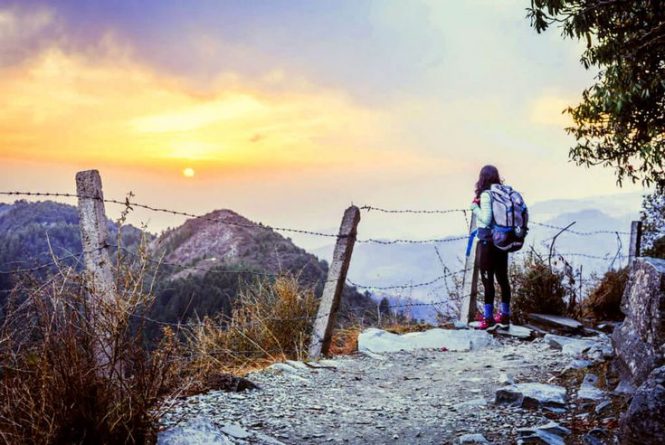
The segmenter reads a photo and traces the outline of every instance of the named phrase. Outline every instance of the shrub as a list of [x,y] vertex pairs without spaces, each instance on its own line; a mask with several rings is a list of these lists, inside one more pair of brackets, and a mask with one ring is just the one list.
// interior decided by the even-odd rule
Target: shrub
[[566,304],[565,299],[568,293],[568,289],[564,283],[564,277],[563,273],[552,270],[544,259],[536,253],[530,252],[523,263],[514,265],[511,271],[513,288],[512,292],[511,313],[512,318],[515,323],[526,323],[528,313],[543,313],[555,315],[563,315],[566,311]]
[[654,240],[649,248],[645,249],[643,255],[656,258],[665,258],[665,237],[659,237]]
[[623,319],[624,315],[621,311],[621,302],[623,294],[628,278],[628,268],[623,268],[618,270],[611,270],[607,271],[583,303],[583,315],[587,317],[591,317],[597,320],[610,320],[619,321]]
[[241,289],[236,300],[230,317],[219,315],[204,318],[200,323],[189,325],[186,329],[187,349],[192,355],[191,371],[196,375],[202,375],[213,369],[239,373],[243,373],[286,358],[301,359],[306,356],[312,325],[318,306],[318,301],[311,287],[304,287],[294,276],[281,276],[273,280],[257,280],[254,284]]
[[167,330],[155,350],[149,351],[144,347],[142,310],[151,303],[151,296],[142,292],[142,275],[126,269],[116,276],[122,298],[103,303],[88,276],[76,274],[72,269],[63,268],[45,282],[28,282],[15,291],[0,328],[0,444],[30,443],[51,444],[66,443],[97,444],[104,443],[133,444],[152,443],[156,438],[158,419],[171,400],[188,386],[180,378],[178,350],[174,334]]

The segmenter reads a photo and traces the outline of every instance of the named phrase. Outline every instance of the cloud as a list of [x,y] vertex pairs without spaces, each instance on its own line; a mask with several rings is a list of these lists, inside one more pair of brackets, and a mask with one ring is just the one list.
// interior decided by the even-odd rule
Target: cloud
[[15,159],[64,162],[72,159],[90,164],[129,166],[153,170],[181,168],[186,164],[200,171],[257,171],[273,169],[298,172],[307,169],[397,170],[409,165],[425,168],[438,164],[389,139],[395,118],[386,111],[364,107],[342,91],[308,85],[297,79],[293,90],[287,89],[288,80],[271,72],[267,77],[270,82],[280,81],[283,85],[282,91],[276,92],[260,81],[250,82],[230,73],[221,73],[203,94],[179,79],[157,71],[137,61],[131,52],[108,37],[100,46],[96,58],[51,46],[23,63],[0,70],[0,135],[0,157]]
[[39,51],[50,42],[59,39],[60,29],[52,10],[44,6],[37,6],[30,9],[13,6],[0,9],[0,67],[13,65],[22,61]]

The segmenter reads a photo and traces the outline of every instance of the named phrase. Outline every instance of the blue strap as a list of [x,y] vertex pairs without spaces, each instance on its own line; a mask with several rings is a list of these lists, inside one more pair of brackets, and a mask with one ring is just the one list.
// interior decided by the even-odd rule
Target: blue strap
[[466,251],[466,255],[467,257],[470,255],[473,243],[473,241],[477,234],[478,230],[476,229],[474,229],[470,234],[468,240]]
[[493,226],[492,229],[495,232],[503,233],[507,233],[512,231],[515,229],[511,227]]

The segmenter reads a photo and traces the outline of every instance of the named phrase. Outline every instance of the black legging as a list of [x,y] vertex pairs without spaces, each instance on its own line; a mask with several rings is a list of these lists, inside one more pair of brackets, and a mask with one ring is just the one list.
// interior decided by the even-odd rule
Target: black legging
[[484,299],[485,304],[494,304],[495,292],[494,277],[498,283],[501,289],[501,301],[504,303],[510,303],[511,293],[510,285],[508,277],[508,252],[497,249],[490,240],[479,240],[477,249],[479,250],[477,254],[478,264],[484,289]]

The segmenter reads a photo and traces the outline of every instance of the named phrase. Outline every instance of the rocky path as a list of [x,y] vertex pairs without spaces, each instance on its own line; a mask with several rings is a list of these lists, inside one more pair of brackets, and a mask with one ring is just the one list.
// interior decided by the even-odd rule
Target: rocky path
[[[240,393],[212,392],[187,399],[178,405],[164,420],[165,426],[180,425],[160,437],[161,444],[196,443],[195,435],[200,434],[200,443],[293,444],[345,443],[350,444],[405,444],[490,443],[498,444],[527,443],[563,443],[565,432],[529,431],[519,429],[545,425],[552,419],[570,428],[571,414],[580,405],[576,389],[551,386],[520,387],[521,383],[554,383],[566,366],[586,366],[592,361],[581,361],[595,341],[565,343],[554,338],[524,341],[503,337],[494,340],[489,347],[466,352],[453,352],[437,349],[416,350],[407,352],[359,354],[321,362],[311,367],[301,362],[279,364],[248,377],[262,389]],[[596,403],[607,397],[599,390]],[[178,441],[177,437],[190,437],[190,441]],[[504,388],[500,395],[496,404],[498,388]],[[602,355],[596,347],[596,361]],[[546,437],[539,442],[534,436]],[[480,434],[489,442],[481,442]],[[612,443],[598,440],[597,444]]]

